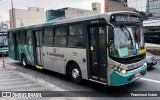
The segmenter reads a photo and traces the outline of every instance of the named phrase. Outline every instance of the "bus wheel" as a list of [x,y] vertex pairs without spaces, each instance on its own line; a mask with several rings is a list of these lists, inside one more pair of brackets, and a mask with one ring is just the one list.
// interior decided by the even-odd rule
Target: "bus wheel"
[[72,64],[71,64],[69,72],[70,79],[75,83],[78,84],[80,84],[82,80],[82,76],[81,71],[78,65],[74,63]]
[[22,57],[22,65],[25,67],[27,67],[27,60],[24,54]]

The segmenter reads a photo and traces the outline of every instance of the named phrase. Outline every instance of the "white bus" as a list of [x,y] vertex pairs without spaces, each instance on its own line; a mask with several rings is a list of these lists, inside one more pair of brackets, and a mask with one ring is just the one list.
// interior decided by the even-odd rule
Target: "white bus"
[[132,12],[110,12],[103,14],[95,15],[84,17],[50,22],[39,25],[35,25],[21,28],[11,29],[8,31],[9,45],[9,56],[13,59],[18,60],[22,62],[23,66],[31,65],[35,66],[40,69],[46,69],[60,73],[64,74],[69,75],[71,80],[75,83],[80,83],[83,79],[107,85],[116,86],[124,85],[132,82],[136,80],[145,75],[147,71],[147,67],[145,62],[146,50],[144,44],[144,38],[142,30],[142,25],[143,19],[139,14]]

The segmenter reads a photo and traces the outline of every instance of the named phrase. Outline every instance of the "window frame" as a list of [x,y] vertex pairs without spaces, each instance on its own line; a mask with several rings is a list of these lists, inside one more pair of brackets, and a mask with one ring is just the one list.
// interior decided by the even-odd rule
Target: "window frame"
[[[19,39],[18,43],[21,45],[26,45],[26,30],[22,30],[20,31],[19,32]],[[23,42],[21,40],[22,38]],[[22,36],[20,35],[23,34]]]
[[[29,45],[29,46],[33,45],[32,32],[32,30],[30,29],[26,30],[25,31],[25,36],[26,34],[25,39],[25,45]],[[28,31],[30,31],[30,36],[28,36]],[[29,42],[30,38],[31,40],[31,45]]]
[[[54,26],[54,46],[59,47],[67,47],[68,35],[68,30],[66,29],[68,29],[66,25],[64,24],[60,25]],[[65,31],[66,34],[64,35],[56,35],[56,28],[59,27],[63,27]],[[65,38],[65,45],[56,45],[56,39],[57,37],[61,38]]]
[[[82,23],[70,23],[72,24],[68,24],[68,29],[67,42],[67,46],[70,48],[84,48],[84,39],[85,41],[84,37],[85,39],[84,33],[85,35],[85,31],[84,24]],[[70,33],[69,27],[74,25],[82,25],[82,35],[72,35]],[[69,45],[69,37],[81,37],[82,36],[82,46],[73,46]]]
[[13,32],[8,32],[8,45],[14,45],[13,36]]
[[[43,41],[42,39],[43,43],[43,46],[47,47],[51,47],[54,46],[54,41],[55,43],[54,39],[55,41],[54,34],[54,27],[44,27],[43,30]],[[45,35],[45,29],[51,29],[52,31],[52,36],[46,36]],[[52,37],[52,44],[51,45],[45,44],[45,41],[44,43],[46,37],[47,38],[51,38]]]

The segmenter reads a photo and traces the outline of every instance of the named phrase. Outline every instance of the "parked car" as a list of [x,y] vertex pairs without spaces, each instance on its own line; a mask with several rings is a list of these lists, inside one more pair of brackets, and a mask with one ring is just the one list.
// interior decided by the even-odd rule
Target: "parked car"
[[157,64],[157,61],[154,56],[146,56],[146,59],[147,67],[151,67]]

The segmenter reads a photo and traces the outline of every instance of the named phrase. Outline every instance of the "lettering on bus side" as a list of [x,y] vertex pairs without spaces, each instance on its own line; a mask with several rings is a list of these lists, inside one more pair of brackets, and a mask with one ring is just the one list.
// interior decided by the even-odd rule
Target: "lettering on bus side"
[[57,57],[64,58],[64,54],[56,54],[53,52],[48,52],[47,50],[47,55]]
[[91,21],[91,24],[98,23],[100,22],[97,20],[93,20],[95,21]]

